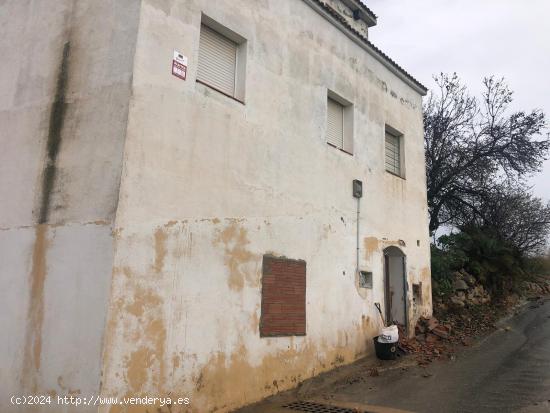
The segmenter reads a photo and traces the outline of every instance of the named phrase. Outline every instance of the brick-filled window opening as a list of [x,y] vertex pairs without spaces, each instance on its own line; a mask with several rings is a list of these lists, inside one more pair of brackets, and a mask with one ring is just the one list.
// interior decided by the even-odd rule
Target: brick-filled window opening
[[262,274],[262,290],[260,332],[260,337],[287,336],[300,336],[306,334],[306,261],[296,260],[265,255],[263,259]]

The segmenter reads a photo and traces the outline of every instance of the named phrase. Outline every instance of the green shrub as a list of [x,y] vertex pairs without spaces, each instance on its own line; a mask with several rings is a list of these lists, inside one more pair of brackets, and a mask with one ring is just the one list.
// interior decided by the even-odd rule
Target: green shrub
[[527,271],[531,274],[539,276],[550,277],[550,253],[544,256],[530,257],[526,260],[527,267]]
[[527,261],[519,251],[498,236],[496,231],[486,228],[470,226],[462,228],[460,232],[440,237],[437,245],[432,245],[432,276],[437,283],[440,295],[449,287],[446,281],[451,279],[453,272],[464,269],[475,277],[495,294],[505,293],[515,289],[528,272]]
[[463,268],[468,259],[464,251],[458,248],[454,248],[441,241],[441,239],[447,239],[449,236],[444,236],[440,238],[440,246],[431,245],[431,263],[432,277],[439,282],[451,279],[452,273]]

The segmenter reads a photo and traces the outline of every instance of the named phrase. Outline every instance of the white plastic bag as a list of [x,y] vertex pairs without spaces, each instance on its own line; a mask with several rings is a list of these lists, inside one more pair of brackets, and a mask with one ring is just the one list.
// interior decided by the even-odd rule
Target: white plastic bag
[[380,333],[378,338],[378,342],[383,343],[393,343],[398,342],[399,338],[399,336],[398,329],[396,325],[390,325],[392,326],[382,328],[381,333]]

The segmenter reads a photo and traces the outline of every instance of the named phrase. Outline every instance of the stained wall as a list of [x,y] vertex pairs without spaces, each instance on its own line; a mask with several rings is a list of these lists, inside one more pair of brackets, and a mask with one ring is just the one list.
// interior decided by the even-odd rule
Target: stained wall
[[[0,411],[38,411],[30,406],[13,407],[10,403],[11,395],[90,395],[99,393],[104,330],[109,299],[113,258],[113,224],[118,201],[140,3],[133,0],[67,0],[49,1],[9,0],[0,3],[0,210],[0,298],[2,305],[0,316],[0,383]],[[55,411],[95,411],[81,406],[77,409],[55,406]],[[47,405],[42,411],[54,411]]]
[[[223,412],[297,385],[300,381],[372,352],[372,339],[381,325],[373,303],[384,301],[383,253],[385,247],[395,245],[406,254],[408,283],[423,281],[423,304],[409,307],[411,322],[421,314],[431,313],[429,253],[421,103],[421,95],[303,1],[255,1],[147,0],[142,3],[120,195],[115,226],[115,251],[112,290],[106,334],[103,395],[166,395],[191,397],[190,411],[172,407],[172,411]],[[265,253],[307,262],[306,289],[307,324],[305,337],[259,337],[262,257]],[[201,12],[247,39],[246,90],[244,105],[196,82]],[[354,104],[354,156],[325,144],[327,90],[333,91]],[[386,123],[405,135],[406,179],[389,174],[384,170],[384,133]],[[363,180],[359,241],[361,269],[373,272],[373,289],[360,288],[356,271],[356,202],[351,193],[352,179]],[[170,68],[174,48],[189,58],[186,81],[171,75]]]

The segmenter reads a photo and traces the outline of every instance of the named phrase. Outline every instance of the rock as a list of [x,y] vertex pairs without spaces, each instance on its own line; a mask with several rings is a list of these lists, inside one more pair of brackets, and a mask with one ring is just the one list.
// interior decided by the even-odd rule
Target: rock
[[464,337],[461,341],[464,346],[471,346],[472,342],[473,342],[472,338],[468,337]]
[[446,312],[448,309],[448,305],[444,303],[437,303],[436,306],[437,310],[439,310],[441,312]]
[[469,299],[469,304],[474,305],[480,305],[482,302],[479,298],[475,297],[470,300]]
[[463,278],[463,279],[468,285],[474,287],[477,282],[476,278],[472,275],[463,270],[461,271]]
[[452,275],[452,278],[456,280],[461,279],[463,278],[463,274],[459,271],[455,271]]
[[[520,299],[518,294],[513,293],[505,299],[506,306],[507,305],[511,307],[516,305],[519,301]],[[488,293],[486,297],[490,302],[491,298],[491,297]]]
[[440,325],[441,326],[438,326],[432,330],[432,334],[444,339],[448,339],[449,337],[449,333],[446,329],[445,327]]
[[456,279],[453,284],[453,287],[455,291],[466,291],[469,289],[468,285],[464,280],[460,279]]
[[464,301],[460,299],[455,296],[452,296],[450,299],[452,305],[456,308],[463,308],[465,305]]
[[438,320],[434,317],[430,317],[427,321],[426,323],[426,327],[428,331],[431,331],[439,325],[439,324]]
[[479,297],[483,295],[484,293],[483,288],[480,284],[472,289],[472,292],[474,296]]

